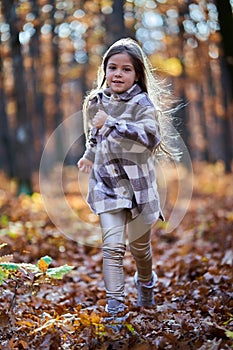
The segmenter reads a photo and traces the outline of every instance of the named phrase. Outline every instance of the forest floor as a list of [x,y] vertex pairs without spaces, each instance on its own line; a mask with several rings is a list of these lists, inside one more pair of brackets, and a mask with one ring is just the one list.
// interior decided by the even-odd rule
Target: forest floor
[[[160,280],[155,289],[155,307],[143,309],[135,306],[136,290],[133,281],[135,265],[128,250],[124,259],[125,274],[127,314],[125,321],[117,324],[105,319],[105,295],[102,272],[102,249],[96,244],[90,244],[90,237],[85,230],[85,225],[80,224],[75,241],[60,232],[48,216],[44,208],[40,195],[37,191],[31,196],[15,196],[15,183],[0,173],[0,242],[2,261],[9,255],[15,263],[29,263],[36,264],[41,257],[49,255],[53,260],[51,267],[70,265],[75,268],[59,280],[49,281],[39,281],[35,276],[19,273],[10,273],[0,286],[0,349],[8,350],[15,349],[44,350],[101,349],[105,350],[122,349],[144,350],[165,349],[185,350],[192,349],[207,350],[233,349],[233,185],[233,174],[224,174],[221,164],[211,165],[199,163],[194,165],[194,175],[192,199],[188,210],[180,225],[168,234],[162,224],[153,229],[152,239],[154,266]],[[95,225],[95,220],[81,200],[72,179],[66,193],[67,199],[82,218],[88,215]],[[172,178],[168,184],[171,188],[175,187]],[[85,243],[82,238],[87,234],[88,239]]]

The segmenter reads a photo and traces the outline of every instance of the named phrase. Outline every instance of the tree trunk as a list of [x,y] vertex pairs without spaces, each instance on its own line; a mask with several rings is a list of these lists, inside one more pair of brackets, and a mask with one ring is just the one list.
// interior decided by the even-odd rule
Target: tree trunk
[[31,93],[31,99],[32,103],[30,112],[32,116],[34,131],[34,140],[35,150],[34,165],[36,169],[38,169],[40,160],[44,147],[45,143],[46,127],[45,119],[44,100],[44,96],[42,88],[42,75],[43,71],[41,61],[40,43],[39,36],[40,28],[41,28],[39,11],[38,4],[38,0],[30,0],[31,6],[31,11],[35,17],[35,32],[31,38],[30,43],[30,55],[32,59],[31,72],[31,82],[32,86]]
[[231,98],[230,86],[231,82],[229,80],[228,74],[228,70],[226,66],[225,61],[221,63],[221,85],[225,91],[224,96],[224,98],[222,98],[222,102],[224,106],[224,108],[226,112],[223,118],[221,118],[222,136],[223,145],[224,151],[224,155],[223,159],[225,167],[225,172],[227,173],[231,173],[232,171],[233,147],[233,125],[232,110],[233,106],[229,102]]
[[[232,42],[233,34],[233,23],[232,8],[229,0],[216,0],[216,3],[219,17],[220,29],[222,36],[222,44],[224,51],[224,55],[226,62],[226,68],[228,72],[230,80],[229,92],[231,103],[230,108],[225,107],[228,112],[223,121],[223,132],[225,152],[225,160],[224,158],[225,168],[226,172],[231,172],[231,168],[232,156],[233,153],[232,148],[232,123],[233,85],[233,46]],[[225,79],[227,74],[223,68],[223,75],[225,72]],[[222,67],[224,66],[222,63]]]
[[233,44],[232,40],[233,36],[233,23],[232,8],[229,0],[216,0],[216,3],[218,11],[219,17],[220,29],[222,36],[222,42],[224,51],[224,55],[226,59],[227,64],[229,71],[231,82],[231,96],[233,100]]
[[114,0],[113,3],[113,12],[109,15],[107,15],[106,20],[106,32],[108,37],[107,38],[106,42],[109,47],[113,42],[114,42],[126,36],[126,30],[124,20],[124,0]]
[[27,95],[27,91],[25,77],[25,73],[21,51],[21,45],[19,41],[19,36],[18,21],[16,11],[16,5],[14,0],[3,0],[2,3],[3,7],[3,11],[6,21],[9,25],[11,38],[10,39],[13,68],[15,82],[14,85],[14,92],[16,101],[17,115],[15,134],[15,144],[16,174],[19,183],[18,194],[23,193],[32,194],[31,174],[32,172],[31,166],[32,144],[32,134],[31,123],[28,115],[26,101]]
[[179,33],[180,51],[179,49],[180,55],[180,60],[182,64],[182,73],[178,79],[174,78],[174,83],[176,86],[176,91],[179,92],[179,97],[184,105],[177,113],[177,117],[176,117],[174,125],[177,129],[181,136],[186,146],[190,150],[190,143],[189,145],[190,137],[190,131],[188,127],[188,121],[189,117],[188,108],[186,105],[188,101],[186,97],[185,81],[188,79],[186,73],[184,65],[184,43],[185,39],[183,22],[188,11],[188,3],[184,2],[178,7],[179,11],[179,22],[178,20],[179,28]]
[[[55,109],[54,116],[54,129],[55,129],[62,123],[63,117],[61,109],[61,98],[60,91],[61,87],[59,73],[59,50],[58,41],[59,39],[57,35],[54,30],[56,25],[55,20],[56,4],[55,0],[50,0],[50,4],[53,6],[53,10],[51,12],[51,19],[53,36],[52,39],[52,52],[53,58],[54,80],[55,89],[54,98],[54,105]],[[56,142],[55,149],[57,161],[64,161],[64,153],[63,138],[60,132],[59,128],[56,133]]]
[[6,171],[8,175],[8,176],[13,177],[15,173],[14,168],[13,154],[14,154],[12,150],[12,140],[11,140],[9,128],[7,116],[6,112],[5,99],[4,85],[3,70],[2,57],[0,57],[0,126],[1,124],[0,133],[0,167]]

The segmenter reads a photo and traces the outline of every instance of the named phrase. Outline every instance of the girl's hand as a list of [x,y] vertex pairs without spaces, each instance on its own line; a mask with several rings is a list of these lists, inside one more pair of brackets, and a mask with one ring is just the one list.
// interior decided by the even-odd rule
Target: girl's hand
[[86,173],[90,173],[91,169],[92,169],[93,163],[89,160],[85,158],[81,158],[78,162],[77,165],[79,170]]
[[104,124],[106,120],[108,115],[103,111],[101,110],[99,110],[96,114],[93,119],[93,126],[98,129],[100,129]]

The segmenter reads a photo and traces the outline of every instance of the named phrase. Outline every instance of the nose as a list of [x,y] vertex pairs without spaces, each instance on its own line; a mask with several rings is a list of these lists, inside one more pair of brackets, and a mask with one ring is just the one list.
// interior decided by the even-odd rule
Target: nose
[[121,75],[121,70],[120,69],[116,69],[115,74],[115,76],[121,76],[122,74]]

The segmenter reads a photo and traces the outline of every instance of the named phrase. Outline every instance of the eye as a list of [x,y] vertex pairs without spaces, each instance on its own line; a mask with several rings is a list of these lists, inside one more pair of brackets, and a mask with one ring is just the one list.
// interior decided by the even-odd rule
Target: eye
[[110,70],[113,70],[117,67],[113,66],[109,65],[111,66],[108,66],[109,71]]
[[131,68],[124,68],[124,71],[128,72],[131,71]]

